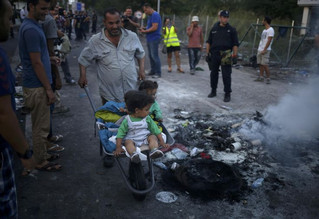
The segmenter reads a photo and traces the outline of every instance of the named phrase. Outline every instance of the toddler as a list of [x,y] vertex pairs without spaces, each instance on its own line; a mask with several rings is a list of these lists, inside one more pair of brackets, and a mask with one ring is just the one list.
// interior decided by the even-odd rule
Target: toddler
[[146,93],[141,91],[130,90],[126,93],[124,98],[128,114],[122,122],[118,130],[116,138],[116,149],[114,153],[117,157],[122,151],[122,142],[124,139],[124,145],[128,153],[131,157],[132,162],[138,163],[140,160],[138,153],[136,151],[136,147],[139,147],[143,144],[148,144],[150,149],[150,157],[153,159],[163,156],[163,152],[157,149],[159,145],[166,147],[170,146],[164,142],[161,132],[153,120],[149,115],[149,110],[154,102],[154,98]]

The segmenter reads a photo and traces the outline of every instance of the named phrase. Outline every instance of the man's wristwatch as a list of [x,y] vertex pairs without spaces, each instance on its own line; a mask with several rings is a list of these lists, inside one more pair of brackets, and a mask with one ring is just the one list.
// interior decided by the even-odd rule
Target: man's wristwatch
[[17,152],[17,156],[20,158],[25,159],[30,159],[31,158],[33,154],[33,150],[29,149],[28,148],[24,154],[22,154]]

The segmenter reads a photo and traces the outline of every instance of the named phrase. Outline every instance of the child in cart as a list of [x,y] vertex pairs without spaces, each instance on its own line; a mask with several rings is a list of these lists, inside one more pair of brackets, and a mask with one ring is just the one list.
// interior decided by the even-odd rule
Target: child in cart
[[[146,80],[140,84],[139,89],[141,91],[143,91],[152,96],[153,96],[154,100],[156,98],[157,88],[158,90],[158,85],[156,81]],[[156,100],[155,100],[150,109],[150,115],[153,120],[159,122],[163,122],[162,113],[159,105]]]
[[153,120],[149,115],[149,111],[151,107],[155,100],[152,96],[147,94],[146,92],[131,90],[126,93],[124,98],[128,114],[122,122],[118,130],[116,138],[116,149],[113,155],[117,156],[122,153],[122,144],[124,139],[124,145],[126,150],[130,156],[132,162],[136,163],[140,162],[140,158],[135,147],[139,147],[144,144],[148,144],[150,150],[150,158],[155,159],[161,157],[164,155],[162,151],[158,150],[159,145],[165,147],[165,148],[170,146],[165,143],[160,130]]

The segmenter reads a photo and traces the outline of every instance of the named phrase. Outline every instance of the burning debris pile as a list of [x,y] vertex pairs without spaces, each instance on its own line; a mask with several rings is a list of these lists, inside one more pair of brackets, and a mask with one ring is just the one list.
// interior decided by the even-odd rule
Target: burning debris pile
[[[168,151],[164,151],[166,156],[159,162],[155,162],[154,164],[164,170],[162,177],[164,186],[171,186],[175,189],[180,189],[185,190],[192,195],[207,199],[213,199],[224,198],[233,200],[237,200],[244,194],[248,192],[256,179],[260,178],[266,182],[270,180],[277,185],[273,189],[284,185],[275,175],[271,173],[271,165],[266,161],[269,159],[260,141],[257,139],[251,141],[244,138],[238,131],[241,127],[244,121],[247,121],[247,115],[219,115],[213,116],[194,113],[190,113],[176,109],[174,119],[169,119],[174,125],[169,127],[169,131],[174,135],[175,143]],[[262,118],[262,114],[257,112],[251,119],[262,126],[266,125]]]
[[[176,181],[180,184],[191,194],[196,197],[200,197],[206,199],[227,197],[232,199],[236,199],[243,185],[241,177],[236,168],[219,161],[215,161],[210,159],[189,159],[181,163],[181,165],[174,163],[176,168],[171,171]],[[172,178],[172,174],[170,177]]]

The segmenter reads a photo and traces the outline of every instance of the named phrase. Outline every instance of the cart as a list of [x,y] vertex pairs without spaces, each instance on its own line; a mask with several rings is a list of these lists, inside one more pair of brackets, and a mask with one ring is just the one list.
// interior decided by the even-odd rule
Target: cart
[[[146,161],[142,161],[138,163],[131,162],[130,158],[123,153],[117,157],[113,156],[112,152],[106,150],[102,143],[100,138],[100,156],[105,155],[103,159],[104,165],[106,167],[113,167],[114,159],[121,173],[128,188],[132,193],[134,198],[139,201],[143,201],[148,193],[154,188],[155,183],[153,166],[153,162],[149,155],[150,151],[148,145],[142,145],[140,148],[141,152],[147,157]],[[167,144],[172,145],[174,144],[174,140],[163,124],[161,122],[162,131],[166,136],[166,140]],[[94,113],[97,111],[92,99],[91,95],[87,86],[85,86],[84,89],[92,107]],[[129,164],[128,171],[126,171],[121,160],[126,158],[129,159]],[[108,129],[106,126],[99,122],[96,122],[96,126],[99,131],[104,129]],[[148,172],[146,173],[142,164],[142,162],[147,162]],[[115,129],[111,131],[116,131]]]

